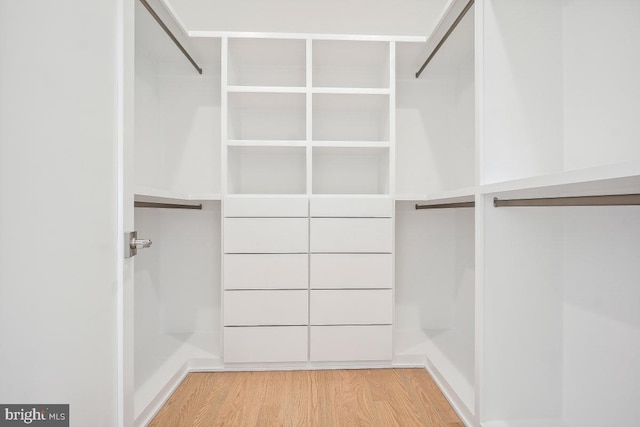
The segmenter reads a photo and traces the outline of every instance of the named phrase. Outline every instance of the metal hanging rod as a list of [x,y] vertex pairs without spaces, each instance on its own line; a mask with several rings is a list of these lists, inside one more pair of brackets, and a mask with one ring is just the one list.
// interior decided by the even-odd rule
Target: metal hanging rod
[[474,0],[470,0],[447,31],[440,41],[415,75],[418,79],[426,67],[430,62],[451,34],[462,20],[466,14],[474,4]]
[[200,75],[204,71],[198,65],[195,61],[169,29],[156,12],[154,11],[146,0],[139,0],[152,16],[169,37],[195,68]]
[[179,204],[166,203],[154,202],[145,202],[137,201],[133,203],[135,208],[155,208],[178,209],[202,210],[202,204],[195,205]]
[[606,195],[588,196],[566,197],[544,198],[514,199],[509,199],[501,200],[497,198],[492,199],[494,207],[532,207],[563,206],[617,206],[640,205],[640,194],[624,194],[622,195]]
[[436,209],[459,208],[471,208],[475,207],[475,202],[458,202],[456,203],[447,203],[427,205],[422,205],[416,204],[415,209]]

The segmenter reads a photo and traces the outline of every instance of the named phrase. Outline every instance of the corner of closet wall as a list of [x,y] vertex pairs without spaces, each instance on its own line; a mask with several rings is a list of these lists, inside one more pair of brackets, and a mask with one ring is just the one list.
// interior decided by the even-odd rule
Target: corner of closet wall
[[[155,412],[172,385],[190,360],[206,360],[214,367],[221,356],[220,340],[221,312],[220,292],[221,284],[220,246],[221,242],[220,180],[220,42],[215,39],[189,39],[159,0],[148,2],[202,70],[201,75],[183,54],[140,2],[135,1],[135,139],[134,143],[135,225],[138,235],[150,238],[153,244],[135,257],[134,360],[134,414],[138,424],[145,424]],[[201,209],[183,209],[184,205]],[[146,207],[139,207],[141,202],[147,203]]]
[[[630,301],[639,302],[637,262],[630,260],[639,253],[640,207],[620,204],[612,199],[562,199],[568,197],[640,194],[640,128],[635,118],[640,115],[640,85],[635,77],[640,71],[640,54],[631,41],[640,41],[640,3],[621,0],[566,1],[484,0],[481,67],[485,82],[480,106],[484,130],[481,137],[482,176],[479,188],[482,210],[478,226],[482,232],[482,299],[477,307],[483,320],[480,326],[480,420],[483,426],[593,426],[634,424],[640,415],[637,406],[629,403],[640,398],[637,386],[640,370],[632,361],[640,346],[640,318],[629,310]],[[541,199],[519,207],[505,207],[500,200]]]
[[[475,275],[475,216],[473,205],[476,196],[475,83],[475,36],[474,7],[467,1],[448,1],[425,44],[398,44],[396,99],[396,277],[394,339],[394,359],[399,363],[422,360],[465,422],[476,426]],[[419,70],[460,15],[461,20],[424,69]]]

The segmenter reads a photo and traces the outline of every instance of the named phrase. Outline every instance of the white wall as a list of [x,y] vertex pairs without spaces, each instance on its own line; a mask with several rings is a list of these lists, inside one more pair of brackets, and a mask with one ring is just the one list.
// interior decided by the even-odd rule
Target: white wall
[[117,249],[116,244],[116,28],[116,1],[94,2],[71,0],[56,2],[37,0],[27,2],[2,0],[0,4],[0,201],[0,402],[5,403],[70,403],[72,425],[115,426],[116,422],[117,357],[116,346]]
[[245,1],[227,0],[164,0],[174,12],[183,26],[190,30],[280,32],[352,34],[411,35],[427,35],[431,30],[446,0],[304,0],[272,0],[268,1],[256,0]]
[[640,121],[638,117],[640,106],[640,52],[637,45],[640,40],[640,2],[632,0],[599,1],[593,0],[572,1],[564,0],[563,14],[564,96],[564,119],[565,169],[573,169],[626,161],[640,158]]
[[484,255],[483,376],[484,380],[479,391],[483,396],[482,416],[485,421],[511,419],[560,418],[562,411],[562,354],[563,338],[562,323],[563,307],[562,300],[563,286],[563,217],[561,208],[493,208],[490,197],[486,197],[484,236]]
[[535,1],[521,0],[486,0],[484,9],[483,60],[484,78],[484,160],[483,183],[488,183],[558,172],[563,169],[563,108],[562,3],[554,0]]
[[565,421],[572,426],[594,427],[608,425],[634,425],[640,417],[640,408],[636,403],[640,395],[640,371],[637,366],[640,349],[640,262],[640,207],[578,207],[566,209],[564,248],[564,308],[562,329],[564,333],[563,348],[563,413]]
[[202,76],[198,73],[142,6],[136,1],[135,111],[135,185],[141,187],[187,193],[220,193],[220,85],[219,40],[188,44],[184,42],[203,69]]
[[[218,203],[211,202],[204,205],[204,210],[136,209],[135,218],[139,235],[151,238],[153,242],[151,247],[142,251],[136,256],[135,276],[135,335],[136,363],[135,380],[137,389],[169,359],[172,353],[193,334],[203,333],[217,336],[221,328],[220,306],[221,286],[221,267],[220,208]],[[157,344],[164,341],[161,335],[172,335],[175,348],[165,348]],[[210,344],[216,348],[218,342]]]

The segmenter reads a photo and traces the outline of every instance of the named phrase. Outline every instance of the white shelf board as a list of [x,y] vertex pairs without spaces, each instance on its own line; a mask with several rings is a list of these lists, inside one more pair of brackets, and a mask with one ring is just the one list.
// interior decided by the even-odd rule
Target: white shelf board
[[221,200],[221,193],[196,193],[180,192],[144,187],[136,187],[134,194],[134,201],[166,203],[190,201],[216,201]]
[[333,148],[390,148],[390,141],[312,141],[311,143],[311,147]]
[[345,94],[368,95],[372,94],[377,95],[387,95],[391,93],[391,90],[388,88],[364,88],[344,87],[346,88],[338,87],[312,87],[312,93],[317,94]]
[[510,197],[558,197],[636,193],[640,192],[640,162],[634,161],[552,174],[497,183],[485,184],[478,187],[479,194],[493,194]]
[[397,201],[422,201],[426,199],[428,194],[424,193],[413,193],[411,194],[406,193],[402,194],[395,194],[393,198]]
[[231,93],[297,93],[306,93],[306,87],[280,86],[250,86],[232,85],[227,86],[227,91]]
[[306,147],[307,142],[303,140],[227,140],[227,147]]
[[451,203],[470,202],[474,202],[477,187],[466,187],[458,189],[436,193],[406,194],[399,194],[395,195],[395,199],[399,201],[414,201],[426,204]]
[[195,30],[191,30],[187,33],[190,37],[199,38],[221,38],[225,37],[232,38],[248,38],[289,39],[332,40],[355,41],[372,41],[405,42],[426,42],[426,37],[419,35],[414,36],[388,35],[370,35],[348,34],[332,34],[310,33],[288,33],[266,32],[247,32],[225,31]]

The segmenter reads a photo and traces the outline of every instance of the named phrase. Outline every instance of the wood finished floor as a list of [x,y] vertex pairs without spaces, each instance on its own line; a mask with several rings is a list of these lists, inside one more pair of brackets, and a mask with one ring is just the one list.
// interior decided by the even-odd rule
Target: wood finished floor
[[450,427],[464,426],[425,369],[366,369],[362,370],[339,370],[191,373],[184,380],[149,425],[155,427],[220,426],[306,426],[328,427],[337,426],[366,426],[397,427],[418,426]]

